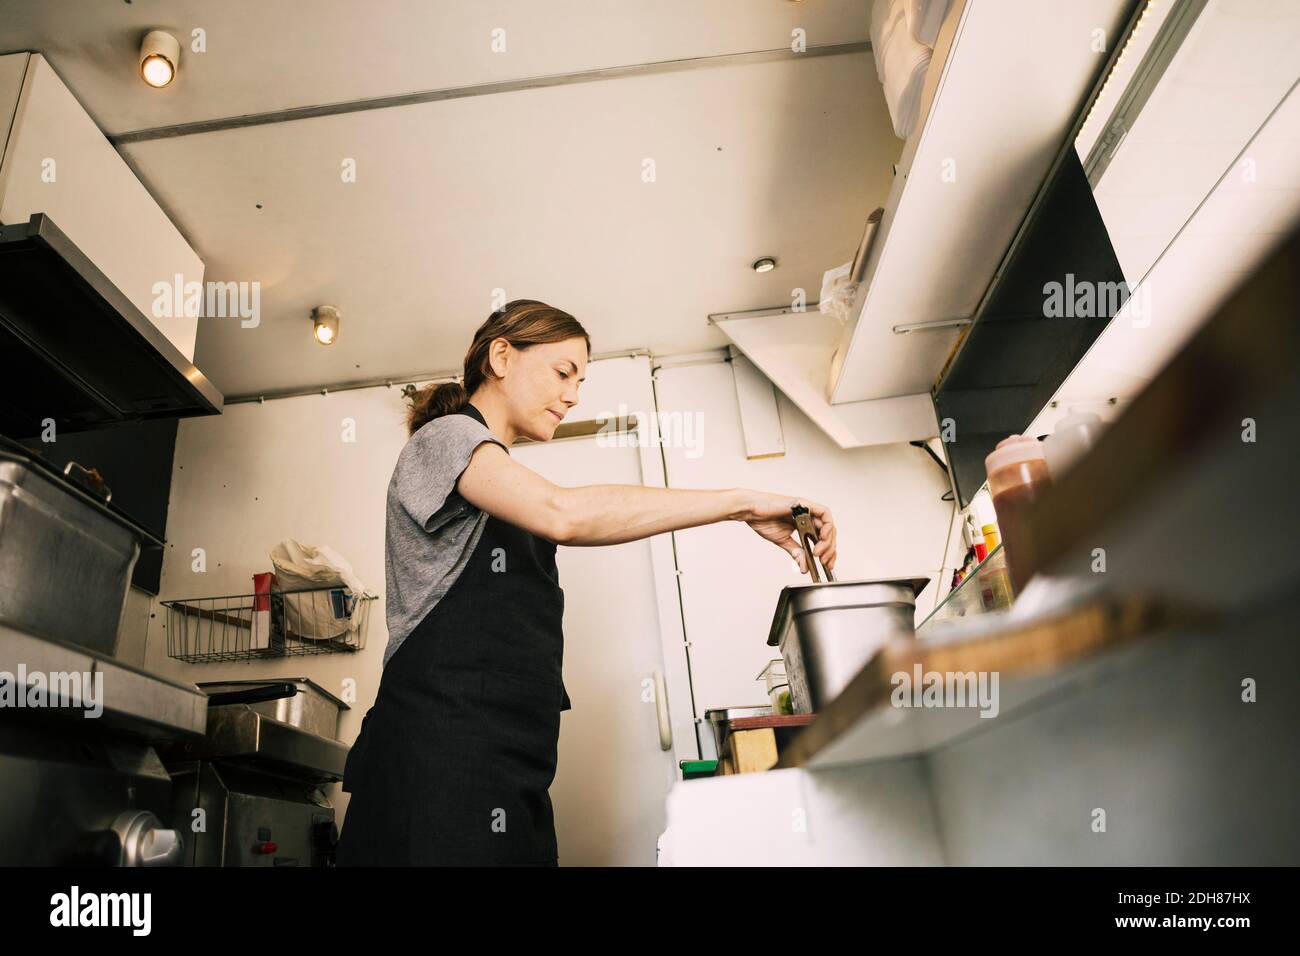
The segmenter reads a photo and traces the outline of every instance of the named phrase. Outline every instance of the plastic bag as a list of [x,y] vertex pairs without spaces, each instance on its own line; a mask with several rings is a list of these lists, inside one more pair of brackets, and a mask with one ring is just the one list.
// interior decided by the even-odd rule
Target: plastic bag
[[352,626],[351,613],[353,602],[341,593],[336,595],[330,588],[341,592],[345,587],[354,596],[369,596],[369,592],[357,577],[349,562],[328,546],[304,545],[292,539],[286,539],[271,549],[270,558],[275,572],[278,591],[285,592],[316,589],[309,593],[283,595],[284,626],[288,636],[314,640],[335,639],[347,633]]
[[822,313],[832,315],[842,324],[847,322],[852,304],[858,288],[857,283],[849,282],[849,274],[853,264],[851,261],[824,273],[818,307]]

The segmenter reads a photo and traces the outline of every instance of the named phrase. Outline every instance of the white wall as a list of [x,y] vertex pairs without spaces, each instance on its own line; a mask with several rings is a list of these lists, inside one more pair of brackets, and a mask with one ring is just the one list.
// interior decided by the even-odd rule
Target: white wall
[[[364,584],[382,594],[384,581],[384,527],[387,484],[405,437],[400,390],[380,388],[227,407],[221,416],[183,420],[179,425],[160,589],[160,599],[250,594],[253,573],[270,570],[269,549],[287,536],[312,544],[328,544],[347,557]],[[238,663],[190,664],[168,658],[164,608],[155,601],[150,621],[144,666],[153,672],[192,682],[306,675],[340,697],[349,678],[356,682],[356,701],[341,725],[340,737],[350,744],[375,696],[387,637],[382,596],[372,607],[366,645],[363,652]],[[356,443],[342,441],[342,421],[348,418],[356,420]],[[192,552],[200,547],[206,554],[206,571],[194,571]],[[337,806],[345,807],[348,796],[339,791]]]
[[[384,507],[388,480],[405,437],[400,389],[381,387],[228,407],[221,416],[181,421],[178,431],[161,599],[250,593],[252,574],[270,569],[268,551],[284,537],[333,546],[350,560],[362,581],[383,592]],[[807,496],[831,505],[840,524],[838,576],[844,579],[937,571],[951,508],[939,498],[947,488],[942,473],[922,451],[903,445],[841,451],[786,400],[779,401],[788,454],[783,458],[746,462],[730,365],[714,363],[658,371],[656,386],[662,410],[698,414],[704,424],[702,455],[682,446],[665,449],[670,484],[682,487],[750,487]],[[709,705],[764,702],[762,688],[751,680],[773,654],[764,642],[780,587],[795,580],[788,559],[742,524],[718,524],[677,534],[697,716]],[[337,695],[351,678],[357,686],[357,699],[339,734],[350,743],[377,690],[386,638],[382,597],[374,606],[364,651],[268,662],[191,665],[168,658],[162,607],[152,607],[144,666],[159,673],[190,681],[306,675]],[[646,358],[593,361],[573,421],[608,412],[649,410]],[[681,615],[662,603],[674,594],[670,537],[656,540],[659,563],[669,562],[664,579],[637,585],[658,590],[678,756],[693,756],[691,696],[672,656],[680,647]],[[194,548],[206,550],[206,571],[192,571]],[[344,419],[355,420],[355,442],[343,441]],[[642,458],[653,465],[659,454],[651,447]],[[348,796],[336,791],[341,811]]]

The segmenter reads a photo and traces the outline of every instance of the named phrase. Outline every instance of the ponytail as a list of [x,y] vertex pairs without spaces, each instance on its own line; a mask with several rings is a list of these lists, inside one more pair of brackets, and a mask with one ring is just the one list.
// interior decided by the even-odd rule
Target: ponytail
[[434,385],[430,385],[413,393],[407,416],[408,435],[412,435],[427,423],[439,417],[457,412],[463,409],[468,402],[468,395],[460,382],[453,381]]

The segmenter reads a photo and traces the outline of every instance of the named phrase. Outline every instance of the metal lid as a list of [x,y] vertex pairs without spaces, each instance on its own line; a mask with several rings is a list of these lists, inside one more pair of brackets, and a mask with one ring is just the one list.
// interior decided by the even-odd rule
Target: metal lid
[[93,494],[87,489],[67,476],[54,465],[43,458],[40,454],[5,436],[0,434],[0,461],[9,460],[25,466],[58,488],[90,506],[139,537],[146,543],[159,547],[164,546],[164,541],[138,523],[119,508]]

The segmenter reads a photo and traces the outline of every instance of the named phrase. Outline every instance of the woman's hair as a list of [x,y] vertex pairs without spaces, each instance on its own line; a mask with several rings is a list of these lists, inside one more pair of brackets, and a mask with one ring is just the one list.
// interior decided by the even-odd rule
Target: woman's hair
[[489,360],[489,346],[497,337],[504,338],[515,348],[525,349],[533,345],[558,342],[575,337],[585,338],[589,353],[591,348],[589,334],[572,315],[536,300],[520,299],[510,302],[493,313],[478,329],[465,357],[463,382],[450,382],[427,386],[414,393],[407,417],[408,434],[412,435],[424,425],[439,417],[461,411],[477,388],[494,375]]

